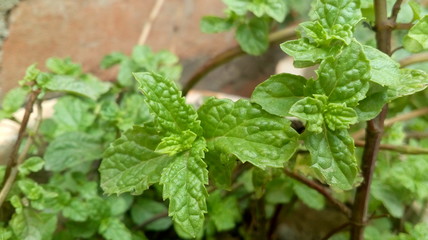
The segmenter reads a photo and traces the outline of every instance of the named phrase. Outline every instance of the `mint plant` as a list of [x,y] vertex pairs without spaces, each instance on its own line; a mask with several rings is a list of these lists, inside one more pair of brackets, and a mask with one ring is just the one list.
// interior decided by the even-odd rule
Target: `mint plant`
[[[300,239],[385,239],[394,240],[423,239],[427,233],[426,210],[428,199],[428,184],[426,156],[428,152],[426,107],[428,79],[426,60],[428,16],[426,8],[416,1],[354,0],[313,0],[308,21],[299,23],[296,39],[281,43],[280,48],[293,59],[296,67],[317,66],[315,79],[287,73],[273,75],[254,89],[251,98],[235,101],[208,97],[198,109],[186,102],[185,93],[195,81],[185,84],[182,93],[177,83],[181,70],[177,57],[167,51],[153,52],[146,46],[136,46],[130,56],[114,52],[103,59],[101,67],[105,69],[119,64],[117,82],[109,83],[83,72],[81,66],[68,59],[51,58],[46,62],[47,72],[42,72],[34,65],[30,66],[19,87],[9,92],[3,100],[0,117],[20,123],[20,130],[9,157],[0,172],[4,179],[0,195],[0,238],[5,239],[201,239],[278,239],[279,229],[285,217],[299,222],[298,210],[306,206],[316,212],[335,210],[344,220],[335,227],[308,233],[293,232]],[[256,55],[265,52],[271,40],[268,32],[286,22],[287,14],[293,15],[297,6],[310,5],[304,1],[260,0],[224,0],[226,17],[205,17],[201,23],[202,31],[214,33],[236,28],[236,39],[245,52]],[[45,119],[41,116],[44,100],[57,95],[53,116]],[[14,114],[24,104],[26,109],[23,118],[18,120]],[[32,114],[36,115],[34,126],[27,125]]]

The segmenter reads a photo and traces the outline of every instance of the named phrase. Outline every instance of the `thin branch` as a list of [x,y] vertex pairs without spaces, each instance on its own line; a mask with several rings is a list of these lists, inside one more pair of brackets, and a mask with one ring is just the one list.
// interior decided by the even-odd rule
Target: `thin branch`
[[[398,115],[398,116],[392,118],[386,119],[384,125],[385,127],[389,127],[398,122],[405,121],[416,118],[422,116],[427,115],[428,113],[428,107],[424,107],[426,108],[421,108],[413,111]],[[364,129],[362,129],[352,134],[352,137],[357,140],[363,138],[365,135]]]
[[413,27],[414,24],[412,23],[397,23],[394,25],[394,29],[401,30],[408,30]]
[[423,53],[414,54],[408,57],[404,58],[399,61],[401,67],[403,68],[410,65],[423,62],[427,62],[428,60],[428,52],[421,52]]
[[[428,154],[428,149],[424,148],[415,147],[406,145],[398,145],[384,144],[380,144],[378,149],[385,150],[401,153],[404,154],[420,155],[424,155]],[[357,147],[364,147],[365,145],[365,141],[359,140],[355,140],[354,142]]]
[[321,194],[322,195],[335,206],[343,213],[349,218],[351,214],[351,210],[344,204],[332,196],[328,189],[321,185],[298,174],[291,171],[287,169],[284,170],[284,171],[286,175],[298,181],[315,190]]
[[392,11],[390,18],[390,20],[392,20],[395,25],[397,18],[399,12],[401,8],[402,0],[396,0],[396,1],[393,6]]
[[138,42],[139,45],[144,45],[147,39],[151,29],[154,21],[158,15],[162,6],[164,2],[164,0],[157,0],[150,14],[149,18],[145,23],[144,25],[140,36]]
[[[186,95],[190,89],[194,87],[199,81],[209,73],[218,67],[245,53],[240,47],[241,46],[237,45],[233,47],[226,50],[215,56],[206,62],[203,66],[198,69],[186,83],[183,88],[183,95]],[[292,26],[288,27],[273,33],[269,34],[269,42],[272,46],[272,44],[291,39],[296,37],[296,31],[297,25]]]
[[327,240],[329,239],[334,235],[342,231],[350,225],[350,222],[346,222],[348,223],[345,223],[331,230],[328,234],[324,236],[321,240]]
[[[33,138],[37,132],[40,126],[42,119],[42,110],[41,101],[37,101],[37,108],[38,108],[36,120],[34,128],[34,134],[30,135],[30,136],[26,142],[22,152],[17,158],[17,151],[15,157],[11,155],[12,164],[8,175],[4,175],[6,180],[3,187],[0,192],[0,209],[9,193],[18,174],[18,167],[23,163],[32,144],[34,139]],[[23,122],[26,125],[21,125],[21,129],[25,130],[28,123],[29,118],[31,114],[34,102],[37,98],[39,92],[35,91],[30,94],[30,100],[27,102],[26,111],[24,115]],[[18,138],[17,142],[22,142],[23,134],[22,132],[21,139]]]

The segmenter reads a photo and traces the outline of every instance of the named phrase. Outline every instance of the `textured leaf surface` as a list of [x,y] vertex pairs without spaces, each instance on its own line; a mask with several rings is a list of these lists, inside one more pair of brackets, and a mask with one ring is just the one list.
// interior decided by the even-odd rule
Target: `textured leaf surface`
[[90,75],[87,75],[81,78],[77,78],[72,76],[56,75],[46,84],[46,88],[52,91],[57,91],[71,93],[90,98],[94,100],[98,99],[101,95],[107,92],[110,88],[110,83],[101,81],[95,77]]
[[202,32],[207,33],[217,33],[229,30],[233,25],[233,23],[231,20],[214,16],[207,16],[203,17],[200,23],[200,27]]
[[99,227],[99,233],[107,240],[132,240],[132,236],[130,231],[129,230],[121,220],[117,218],[106,218],[108,219],[103,219]]
[[209,195],[208,204],[208,210],[210,214],[210,217],[213,221],[218,231],[224,231],[232,229],[235,227],[237,221],[241,220],[241,215],[236,197],[232,196],[226,197],[222,197],[221,192],[217,191]]
[[192,147],[192,144],[195,140],[197,136],[196,134],[189,130],[184,131],[180,133],[182,134],[174,134],[167,137],[162,138],[161,142],[160,143],[157,147],[155,151],[161,153],[168,154],[171,156],[189,149]]
[[94,115],[90,113],[90,109],[93,107],[92,104],[79,98],[71,96],[67,96],[60,98],[54,107],[55,113],[54,111],[53,119],[58,126],[58,129],[56,130],[56,134],[60,134],[64,132],[79,131],[85,131],[88,127],[92,125],[95,119]]
[[357,105],[358,101],[364,99],[369,87],[368,81],[370,78],[370,68],[369,61],[367,60],[360,44],[354,41],[351,45],[347,46],[339,56],[335,58],[331,57],[322,62],[317,73],[319,77],[316,83],[321,92],[329,97],[329,102],[346,103],[348,106]]
[[404,37],[403,42],[405,49],[409,51],[414,53],[423,51],[428,49],[428,14],[421,19],[409,30],[408,34]]
[[341,46],[337,45],[326,47],[318,47],[312,44],[306,39],[300,39],[296,40],[293,40],[282,43],[280,46],[283,51],[294,58],[295,61],[294,64],[297,67],[305,67],[314,65],[324,59],[330,56],[336,55],[336,53],[340,50]]
[[25,208],[19,213],[15,213],[10,222],[10,225],[17,239],[24,240],[49,240],[54,232],[56,228],[57,219],[56,215],[49,214],[36,212],[35,210],[29,208]]
[[206,199],[208,195],[205,186],[208,182],[208,174],[207,167],[203,159],[206,148],[206,144],[204,138],[199,138],[194,142],[193,146],[189,151],[176,155],[175,160],[163,170],[160,182],[163,186],[163,199],[169,198],[170,202],[169,207],[169,216],[172,216],[176,228],[177,228],[193,237],[195,237],[202,229],[204,221],[204,214],[207,210]]
[[217,150],[224,153],[234,155],[243,162],[249,162],[263,169],[268,166],[273,167],[282,167],[284,162],[288,160],[293,154],[297,146],[297,134],[290,126],[290,122],[286,119],[271,115],[261,109],[258,105],[254,105],[246,100],[240,100],[236,102],[225,99],[220,100],[211,98],[198,111],[204,131],[204,137],[207,139],[209,150]]
[[252,95],[252,100],[262,106],[263,109],[270,113],[280,116],[290,116],[289,111],[292,105],[296,102],[304,97],[304,87],[306,83],[306,79],[304,77],[286,73],[274,75],[267,80],[257,86]]
[[118,139],[105,151],[103,160],[99,169],[101,176],[101,186],[105,193],[110,194],[118,194],[126,192],[130,192],[133,194],[140,194],[152,184],[160,180],[162,169],[173,160],[169,157],[155,152],[155,148],[159,143],[161,139],[155,132],[146,127],[141,127],[135,126],[134,128],[126,132]]
[[301,100],[300,100],[294,104],[290,110],[290,113],[295,116],[306,121],[306,130],[317,133],[321,133],[323,129],[322,127],[324,122],[323,114],[325,106],[325,102],[321,100],[314,98],[307,97]]
[[267,50],[269,44],[268,41],[268,32],[269,30],[267,22],[263,19],[252,18],[248,23],[241,23],[237,28],[235,37],[238,42],[243,50],[247,53],[253,55],[259,55],[263,53]]
[[54,171],[61,171],[78,165],[85,162],[95,160],[101,158],[103,149],[101,144],[98,139],[91,136],[85,133],[79,132],[71,132],[63,134],[56,138],[51,142],[47,148],[45,153],[44,158],[46,162],[45,167],[47,170]]
[[377,89],[373,86],[371,86],[366,98],[359,102],[358,106],[354,108],[356,112],[358,117],[358,121],[362,122],[363,121],[367,121],[376,117],[380,112],[385,104],[389,101],[386,88],[381,88]]
[[183,131],[190,130],[198,135],[201,131],[199,123],[197,120],[197,114],[193,107],[185,103],[185,99],[181,95],[181,93],[173,82],[160,75],[147,72],[142,73],[134,73],[134,76],[140,84],[140,90],[147,96],[146,100],[152,113],[154,114],[158,123],[163,129],[169,133],[179,134]]
[[428,74],[424,71],[413,69],[400,69],[400,83],[394,86],[390,86],[387,93],[390,100],[392,100],[404,96],[410,95],[417,92],[421,91],[428,87]]
[[313,20],[320,20],[321,24],[326,28],[331,28],[336,25],[342,25],[349,24],[353,26],[357,24],[361,20],[362,16],[360,9],[359,1],[351,0],[316,0],[312,8],[310,15]]
[[324,114],[324,116],[325,122],[329,129],[333,130],[342,129],[348,129],[350,125],[356,123],[358,119],[356,113],[353,109],[348,107],[347,108],[345,104],[335,103],[329,103],[326,107]]
[[375,82],[383,86],[391,86],[399,84],[400,78],[399,80],[400,75],[399,64],[384,53],[380,51],[375,48],[368,46],[364,46],[364,52],[366,56],[369,61],[371,69],[371,81]]
[[305,145],[311,154],[311,166],[317,174],[319,178],[332,186],[344,190],[348,190],[353,188],[357,180],[358,172],[357,162],[354,155],[354,146],[353,139],[351,138],[346,130],[332,131],[325,129],[321,134],[303,134]]
[[267,15],[271,17],[277,21],[278,22],[282,22],[284,19],[288,10],[287,6],[286,1],[282,0],[263,0],[261,1],[252,1],[248,6],[248,10],[249,10],[254,13],[257,17],[261,17],[265,15]]

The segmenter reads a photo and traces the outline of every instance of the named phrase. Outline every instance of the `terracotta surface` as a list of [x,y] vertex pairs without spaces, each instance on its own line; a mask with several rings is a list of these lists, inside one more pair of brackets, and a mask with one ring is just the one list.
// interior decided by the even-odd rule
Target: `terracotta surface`
[[[21,79],[27,66],[36,62],[43,69],[45,60],[49,57],[70,57],[75,61],[81,63],[86,71],[93,72],[105,80],[113,80],[115,75],[114,70],[106,71],[98,69],[98,64],[103,56],[113,51],[118,51],[129,53],[138,40],[142,27],[147,19],[155,1],[151,0],[28,0],[19,3],[10,16],[9,36],[3,44],[3,58],[0,76],[1,94],[17,85],[17,81]],[[217,34],[212,35],[201,33],[199,29],[199,21],[202,16],[209,15],[221,15],[224,7],[223,2],[216,0],[166,0],[159,15],[153,24],[153,28],[146,43],[155,50],[168,49],[178,54],[189,70],[189,62],[198,65],[210,56],[234,44],[233,33]]]

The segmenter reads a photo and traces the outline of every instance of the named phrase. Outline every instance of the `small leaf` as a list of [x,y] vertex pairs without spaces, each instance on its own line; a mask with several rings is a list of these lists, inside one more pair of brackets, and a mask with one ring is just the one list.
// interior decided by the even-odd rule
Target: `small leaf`
[[408,34],[404,37],[403,42],[404,48],[409,51],[415,53],[423,51],[428,49],[428,15],[426,15],[421,19],[409,30]]
[[25,160],[23,164],[19,165],[18,169],[20,173],[21,174],[25,176],[32,172],[36,172],[42,169],[45,163],[43,159],[39,157],[31,157],[26,160]]
[[359,102],[358,106],[354,107],[358,117],[358,121],[361,122],[370,120],[376,117],[381,111],[384,105],[389,101],[386,88],[373,83],[371,83],[370,89],[367,94],[366,98]]
[[189,130],[199,135],[202,130],[198,121],[196,112],[193,107],[185,103],[185,98],[181,96],[181,93],[173,82],[160,75],[153,73],[145,72],[143,73],[134,73],[134,76],[140,84],[139,90],[147,96],[146,101],[152,113],[155,117],[159,125],[168,133],[172,133],[179,134],[183,131]]
[[296,102],[304,97],[304,87],[307,81],[304,77],[286,73],[274,75],[256,87],[251,97],[253,101],[262,106],[263,109],[272,114],[280,116],[288,116],[290,115],[289,111],[292,105]]
[[242,49],[244,51],[249,54],[254,55],[259,55],[265,52],[268,48],[269,43],[268,40],[268,33],[269,29],[266,21],[262,19],[253,18],[247,23],[241,23],[237,28],[235,37]]
[[114,52],[114,53],[109,54],[104,57],[101,62],[101,68],[106,69],[118,64],[119,64],[127,58],[124,54],[118,52]]
[[222,196],[220,191],[216,191],[209,195],[208,202],[208,208],[210,219],[212,219],[218,231],[226,231],[235,228],[236,222],[240,221],[241,215],[236,197],[232,196],[224,197]]
[[297,133],[290,126],[290,121],[286,119],[272,115],[264,111],[257,105],[252,104],[246,100],[240,100],[234,103],[230,100],[224,99],[217,99],[211,98],[198,110],[207,143],[210,150],[215,150],[227,154],[233,154],[243,162],[248,161],[258,167],[263,169],[267,167],[283,167],[283,164],[293,155],[297,145]]
[[296,40],[286,41],[280,45],[281,49],[286,53],[294,58],[294,66],[299,67],[306,67],[314,65],[321,62],[321,60],[325,59],[330,56],[334,56],[338,53],[342,46],[337,44],[332,46],[324,47],[318,47],[310,43],[308,39],[298,39]]
[[200,27],[202,32],[207,33],[216,33],[223,32],[229,30],[233,25],[233,21],[232,23],[231,19],[226,18],[222,18],[214,16],[207,16],[203,17],[200,23]]
[[312,10],[310,16],[312,20],[319,20],[324,27],[328,29],[333,27],[335,25],[341,25],[348,24],[354,26],[362,19],[362,15],[360,9],[360,1],[348,0],[317,0],[313,3]]
[[324,208],[325,204],[325,198],[319,193],[313,189],[297,181],[293,181],[293,189],[296,194],[303,203],[312,208],[317,210],[321,210]]
[[245,14],[247,11],[248,6],[250,3],[250,1],[246,0],[222,0],[228,7],[229,9],[239,15],[245,15]]
[[117,78],[119,84],[123,87],[130,87],[134,85],[134,83],[132,75],[133,72],[137,71],[138,67],[135,62],[131,59],[130,58],[126,58],[121,62],[120,66],[119,71]]
[[376,181],[372,184],[371,189],[372,187],[371,193],[375,199],[381,201],[388,211],[393,217],[399,218],[403,217],[405,204],[397,196],[395,191],[388,186],[383,184],[383,183]]
[[56,214],[42,213],[29,208],[24,208],[21,213],[15,213],[9,223],[17,239],[24,240],[47,240],[51,239],[54,232],[56,228],[57,220]]
[[78,165],[88,161],[92,161],[101,158],[103,149],[101,144],[99,140],[85,133],[79,132],[71,132],[63,134],[56,138],[51,142],[46,150],[44,157],[46,162],[45,167],[47,170],[54,171],[61,171]]
[[323,129],[322,128],[324,121],[323,115],[325,104],[326,99],[319,99],[307,97],[303,99],[298,101],[292,106],[289,113],[295,116],[306,121],[306,126],[305,126],[307,130],[316,133],[321,133]]
[[421,18],[420,14],[421,16],[421,7],[418,2],[417,2],[414,0],[410,0],[408,3],[408,4],[410,7],[412,11],[413,15],[413,17],[412,22],[413,22],[420,19]]
[[219,188],[222,189],[232,190],[230,188],[232,184],[232,174],[235,167],[237,163],[235,156],[228,154],[221,153],[214,151],[210,151],[205,154],[205,159],[204,159],[208,166],[210,180]]
[[309,133],[305,133],[303,137],[305,145],[311,154],[311,167],[317,174],[320,179],[333,187],[344,190],[348,190],[353,188],[359,179],[358,178],[358,168],[356,159],[354,155],[354,151],[355,147],[352,138],[346,130],[331,131],[324,128],[323,132],[318,134]]
[[389,87],[387,93],[390,100],[392,100],[404,96],[410,95],[423,90],[428,87],[428,74],[424,71],[413,69],[400,69],[400,83],[397,85]]
[[28,91],[22,88],[23,87],[19,87],[11,90],[5,95],[1,104],[2,110],[6,113],[10,115],[11,115],[17,111],[18,109],[22,107],[25,102],[27,95]]
[[45,86],[48,90],[54,91],[65,92],[79,95],[80,96],[84,96],[90,98],[94,100],[98,99],[101,95],[107,92],[111,87],[110,83],[100,81],[99,79],[94,76],[90,75],[85,75],[80,78],[69,76],[59,75],[55,75]]
[[348,107],[347,108],[345,104],[333,103],[329,103],[326,107],[324,114],[324,116],[325,122],[329,129],[333,130],[342,129],[348,129],[350,124],[354,124],[357,122],[358,118],[357,119],[357,114],[353,109]]
[[36,64],[32,64],[34,65],[30,65],[26,70],[25,76],[24,76],[23,80],[19,81],[19,85],[22,86],[26,85],[28,83],[36,80],[41,72],[40,71],[40,70],[36,68]]
[[124,223],[117,218],[108,218],[102,220],[98,230],[101,235],[107,240],[132,240],[132,236],[130,230],[126,227]]
[[208,182],[208,173],[205,162],[203,161],[206,144],[204,138],[199,138],[195,140],[192,148],[188,151],[177,155],[173,162],[164,168],[160,181],[163,186],[163,199],[170,199],[169,210],[169,214],[172,218],[176,227],[181,231],[194,237],[202,230],[204,219],[204,215],[207,211],[206,200],[208,196],[205,186]]
[[155,150],[161,139],[154,130],[147,127],[142,127],[134,126],[134,128],[126,132],[118,139],[105,151],[104,156],[99,169],[101,177],[101,186],[106,194],[120,194],[126,192],[130,192],[133,194],[140,194],[150,186],[160,180],[162,170],[173,160],[166,155],[156,153]]
[[51,71],[56,74],[73,76],[77,76],[81,74],[82,70],[80,65],[72,62],[71,59],[67,58],[63,59],[57,58],[49,58],[46,62],[46,67]]
[[261,17],[265,15],[267,15],[271,17],[277,21],[278,22],[283,22],[287,12],[288,12],[288,8],[285,0],[263,0],[261,1],[253,1],[249,4],[248,5],[248,10],[254,13],[257,17]]
[[345,103],[349,106],[356,106],[360,100],[364,99],[369,88],[368,80],[370,79],[370,67],[369,62],[365,56],[361,45],[354,40],[350,45],[343,49],[342,53],[336,57],[331,57],[322,62],[317,72],[319,77],[316,83],[318,88],[319,94],[323,94],[328,96],[328,102]]
[[[157,202],[152,199],[144,198],[139,198],[136,203],[134,203],[131,209],[131,217],[134,223],[138,225],[142,224],[148,220],[160,214],[166,213],[168,209],[163,203]],[[145,229],[153,231],[162,231],[168,229],[172,224],[171,218],[165,217],[146,225]]]
[[364,52],[366,56],[369,61],[371,69],[371,81],[375,82],[383,86],[390,86],[397,85],[400,80],[400,71],[399,69],[400,65],[386,54],[374,48],[367,45],[363,46]]
[[186,151],[192,147],[192,143],[196,140],[197,135],[189,130],[184,131],[180,133],[182,134],[173,134],[167,137],[162,138],[161,142],[160,143],[155,150],[155,152],[166,154],[172,156],[180,152]]

